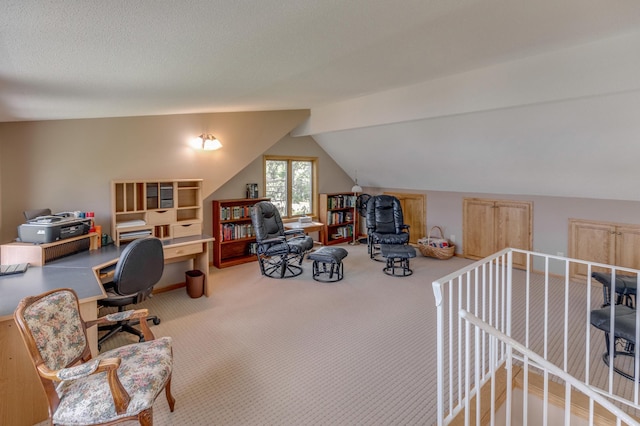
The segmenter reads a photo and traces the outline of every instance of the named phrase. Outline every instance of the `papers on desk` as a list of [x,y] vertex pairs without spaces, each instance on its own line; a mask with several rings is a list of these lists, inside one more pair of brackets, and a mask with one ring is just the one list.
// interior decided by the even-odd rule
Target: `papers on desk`
[[126,221],[118,222],[116,225],[117,228],[122,228],[147,225],[145,224],[147,223],[143,220],[128,220],[130,221]]
[[304,223],[296,222],[289,222],[284,224],[285,229],[297,229],[316,228],[320,227],[324,224],[317,222],[302,222]]
[[120,234],[120,238],[124,240],[127,239],[138,238],[148,236],[152,234],[151,230],[139,230],[141,231],[136,231],[124,232]]

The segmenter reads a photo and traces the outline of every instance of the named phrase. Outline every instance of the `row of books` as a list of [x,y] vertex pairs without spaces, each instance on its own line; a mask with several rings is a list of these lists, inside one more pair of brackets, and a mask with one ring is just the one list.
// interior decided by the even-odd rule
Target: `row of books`
[[327,197],[327,209],[349,208],[353,208],[355,204],[355,197],[352,195],[339,195],[335,196],[331,196]]
[[353,236],[353,226],[351,225],[346,225],[348,226],[344,226],[336,228],[330,236],[330,239],[334,239],[332,240],[351,237]]
[[250,216],[252,205],[247,205],[243,206],[220,207],[220,220],[234,220],[238,219],[249,218]]
[[327,225],[331,225],[354,221],[353,220],[353,211],[340,211],[338,212],[327,212]]
[[220,224],[222,241],[227,241],[251,237],[255,236],[254,228],[252,224]]

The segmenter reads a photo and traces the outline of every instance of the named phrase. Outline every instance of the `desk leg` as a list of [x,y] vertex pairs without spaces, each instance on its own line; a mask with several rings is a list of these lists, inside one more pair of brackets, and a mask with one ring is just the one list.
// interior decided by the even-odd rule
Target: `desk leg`
[[0,425],[29,426],[48,419],[47,400],[39,378],[13,319],[0,322]]
[[[39,378],[34,368],[30,357],[14,321],[11,319],[0,322],[0,383],[0,425],[29,426],[43,421],[48,418],[47,400]],[[97,319],[97,301],[80,303],[80,309],[83,320]],[[92,327],[88,332],[89,342],[93,357],[97,354],[97,327]]]
[[212,283],[210,279],[209,268],[209,243],[204,241],[203,246],[203,250],[194,257],[194,269],[198,269],[203,272],[204,276],[204,295],[208,297],[212,294]]

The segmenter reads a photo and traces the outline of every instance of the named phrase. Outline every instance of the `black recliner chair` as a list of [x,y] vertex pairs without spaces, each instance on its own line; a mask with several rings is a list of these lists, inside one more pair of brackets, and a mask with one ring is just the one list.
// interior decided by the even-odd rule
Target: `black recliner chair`
[[285,230],[281,217],[275,205],[266,201],[262,201],[255,204],[251,211],[251,218],[255,233],[257,245],[257,255],[261,272],[265,276],[273,278],[288,278],[300,275],[303,270],[301,266],[305,253],[313,247],[313,239],[305,234],[303,230]]
[[[607,366],[613,363],[613,371],[630,380],[635,380],[636,375],[632,362],[614,362],[616,357],[625,356],[634,359],[636,350],[636,302],[638,277],[633,275],[615,274],[615,282],[612,282],[612,274],[604,272],[593,272],[592,277],[603,285],[603,304],[601,308],[590,310],[590,321],[592,326],[603,331],[605,339],[605,350],[601,357]],[[615,304],[615,314],[613,331],[611,327],[611,304]],[[610,339],[614,340],[613,358],[610,352]]]
[[368,235],[368,251],[370,258],[379,261],[384,261],[386,260],[377,258],[379,252],[379,245],[384,244],[401,245],[408,244],[410,237],[408,225],[404,224],[403,214],[400,202],[396,197],[389,195],[377,195],[369,199],[367,203],[367,210],[366,214]]
[[[159,281],[163,273],[164,265],[163,245],[158,238],[145,238],[132,241],[124,248],[116,264],[114,275],[112,282],[103,285],[108,296],[98,302],[101,307],[118,307],[118,313],[123,313],[128,305],[138,304],[149,297],[155,284]],[[99,327],[98,331],[108,331],[105,335],[100,337],[98,341],[98,348],[101,349],[102,343],[120,331],[127,332],[138,336],[140,342],[145,341],[142,331],[134,327],[138,322],[128,320],[124,313],[122,319],[111,325]],[[156,325],[160,323],[160,319],[155,316],[148,316],[147,321],[151,320]]]

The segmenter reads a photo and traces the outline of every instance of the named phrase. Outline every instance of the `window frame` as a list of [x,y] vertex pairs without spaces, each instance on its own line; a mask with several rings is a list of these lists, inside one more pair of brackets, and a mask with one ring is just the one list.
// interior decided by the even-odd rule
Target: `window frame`
[[282,215],[282,219],[286,221],[292,219],[302,216],[303,215],[292,215],[292,162],[297,161],[306,161],[311,162],[312,167],[311,178],[312,180],[311,185],[312,189],[311,200],[311,212],[307,212],[306,215],[317,218],[318,212],[318,157],[294,156],[270,155],[263,155],[263,188],[265,188],[265,197],[269,196],[266,194],[267,182],[267,161],[287,161],[287,180],[286,184],[287,200],[287,215]]

